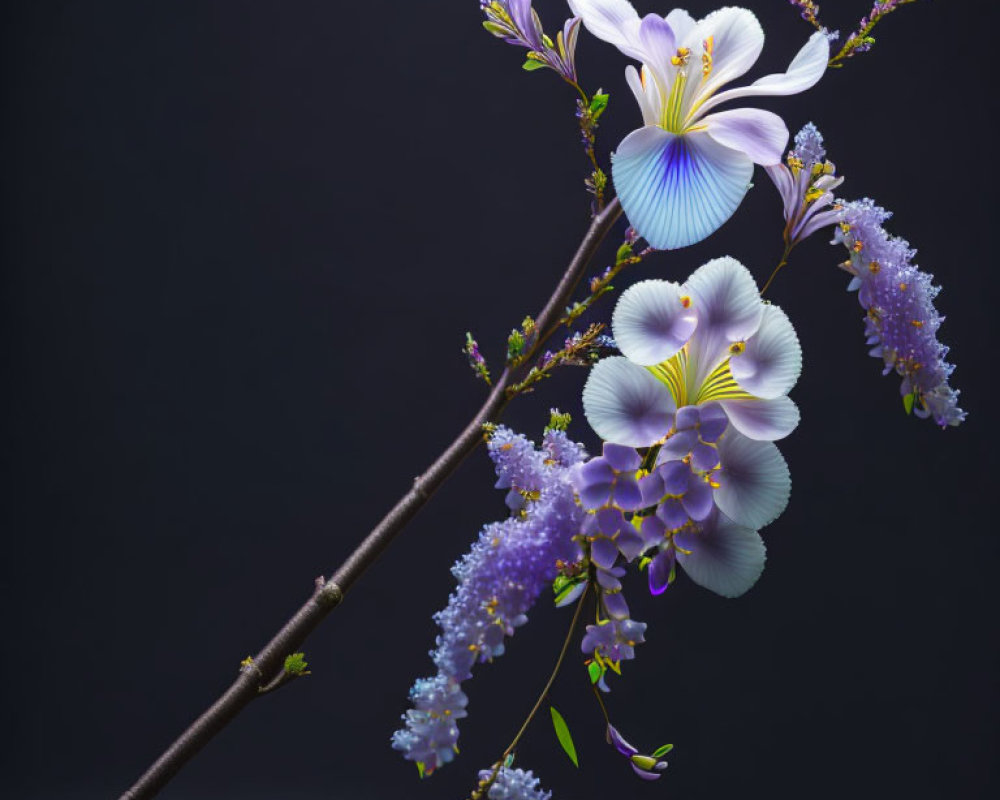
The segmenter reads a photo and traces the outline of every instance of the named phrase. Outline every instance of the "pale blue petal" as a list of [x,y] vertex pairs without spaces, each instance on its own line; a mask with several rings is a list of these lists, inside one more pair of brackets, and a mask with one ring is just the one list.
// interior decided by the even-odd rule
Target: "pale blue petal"
[[772,112],[753,108],[744,108],[719,112],[705,117],[702,122],[715,140],[727,147],[745,153],[754,163],[766,166],[772,166],[780,163],[789,137],[788,129],[782,119]]
[[802,369],[801,347],[795,330],[787,315],[778,306],[764,305],[760,327],[746,342],[744,352],[731,356],[730,365],[731,373],[741,388],[762,399],[771,399],[787,394],[797,381]]
[[613,157],[613,176],[615,187],[629,221],[642,237],[657,249],[675,249],[701,241],[720,227],[735,211],[747,191],[753,170],[753,162],[744,154],[721,145],[704,131],[691,132],[679,137],[655,126],[646,126],[631,133],[622,141]]
[[661,280],[647,280],[634,285],[622,294],[615,308],[612,320],[612,330],[615,341],[624,356],[642,366],[651,366],[661,363],[678,352],[691,336],[697,325],[697,317],[689,302],[685,303],[679,284]]
[[797,407],[786,395],[777,398],[766,400],[729,400],[719,402],[726,412],[733,427],[749,438],[762,441],[773,441],[786,437],[797,427],[800,417]]
[[669,430],[675,406],[669,390],[646,369],[632,363],[624,357],[614,356],[600,361],[592,370],[583,391],[583,406],[588,421],[597,434],[606,441],[633,447],[646,447],[657,441]]
[[719,487],[715,492],[715,501],[721,511],[738,523],[757,529],[769,524],[781,514],[787,505],[791,488],[791,481],[787,464],[774,443],[750,440],[736,431],[729,431],[718,443],[721,467],[716,476]]
[[722,596],[732,598],[742,595],[754,585],[762,573],[766,557],[765,546],[756,530],[738,525],[720,513],[707,522],[700,533],[682,532],[674,536],[679,548],[677,559],[685,571],[694,582]]

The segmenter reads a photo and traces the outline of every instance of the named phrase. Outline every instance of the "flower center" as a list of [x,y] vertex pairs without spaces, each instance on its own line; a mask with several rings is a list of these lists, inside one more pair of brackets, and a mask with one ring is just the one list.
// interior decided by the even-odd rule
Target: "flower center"
[[[720,400],[753,399],[753,395],[743,390],[732,376],[729,356],[723,359],[699,385],[693,385],[696,371],[691,364],[689,358],[689,345],[686,344],[680,351],[669,359],[657,365],[647,368],[655,377],[667,386],[678,408],[688,405],[698,405]],[[727,352],[735,356],[744,350],[746,345],[738,341]]]

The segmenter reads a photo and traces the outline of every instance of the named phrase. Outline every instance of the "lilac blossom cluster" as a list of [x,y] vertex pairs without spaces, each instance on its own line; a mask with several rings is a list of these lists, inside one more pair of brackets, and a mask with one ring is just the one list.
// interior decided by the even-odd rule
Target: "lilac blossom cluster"
[[937,332],[943,321],[933,304],[941,288],[932,284],[933,276],[920,270],[912,261],[915,253],[907,241],[889,234],[882,225],[892,214],[866,198],[843,204],[834,241],[847,247],[851,258],[842,265],[853,277],[848,287],[848,291],[857,291],[860,304],[866,309],[865,332],[872,356],[881,359],[885,364],[884,374],[894,371],[902,377],[901,391],[906,408],[922,418],[931,417],[942,427],[955,426],[964,421],[966,414],[958,405],[959,392],[950,387],[949,379],[955,367],[946,360],[949,349],[937,339]]
[[[501,767],[491,785],[486,796],[490,800],[550,800],[552,793],[541,789],[539,779],[535,777],[531,771],[506,767]],[[491,771],[485,770],[480,772],[480,780],[489,781],[492,775]]]
[[485,526],[472,549],[452,567],[459,584],[445,608],[434,617],[441,630],[431,655],[439,673],[435,677],[418,679],[409,693],[413,706],[403,717],[405,725],[393,735],[392,744],[427,774],[453,759],[459,733],[456,720],[466,716],[467,698],[459,685],[470,677],[473,665],[503,655],[506,638],[527,621],[526,614],[544,588],[556,577],[559,563],[572,564],[582,559],[582,551],[573,538],[579,533],[583,517],[568,479],[568,470],[587,458],[584,449],[558,430],[546,431],[541,448],[505,427],[496,428],[487,446],[498,476],[496,487],[507,490],[506,502],[513,516]]
[[486,17],[484,27],[495,36],[512,45],[529,49],[527,66],[533,64],[537,68],[549,67],[569,82],[575,84],[577,80],[575,52],[580,26],[580,18],[572,17],[566,21],[562,30],[557,35],[554,43],[544,32],[537,13],[532,7],[531,0],[480,0],[480,7]]

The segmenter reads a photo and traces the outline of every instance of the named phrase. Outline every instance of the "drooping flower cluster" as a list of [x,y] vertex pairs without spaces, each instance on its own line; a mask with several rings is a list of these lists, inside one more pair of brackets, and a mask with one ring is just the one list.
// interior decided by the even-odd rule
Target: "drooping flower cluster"
[[644,126],[626,136],[613,156],[613,181],[628,221],[656,249],[674,249],[701,241],[721,226],[735,211],[749,188],[754,164],[773,165],[780,162],[789,135],[780,117],[761,109],[734,109],[708,114],[720,104],[742,97],[797,94],[810,88],[825,74],[830,45],[825,32],[816,31],[783,73],[766,76],[745,87],[720,92],[723,86],[747,73],[763,49],[764,33],[752,11],[725,7],[697,21],[680,8],[663,17],[653,13],[641,18],[628,0],[568,0],[571,8],[593,35],[614,45],[625,55],[642,63],[640,72],[630,65],[625,75],[641,109]]
[[557,35],[554,43],[544,32],[537,13],[533,8],[531,0],[480,0],[480,7],[486,17],[484,25],[489,32],[508,43],[529,49],[528,64],[535,64],[539,68],[550,68],[574,85],[577,81],[575,53],[580,24],[580,20],[574,17],[567,20],[562,30]]
[[[516,769],[505,766],[501,767],[487,793],[488,800],[550,800],[552,793],[541,789],[539,779],[529,770]],[[493,774],[489,770],[480,771],[480,779],[487,782]]]
[[933,276],[920,270],[912,261],[916,251],[911,249],[907,241],[889,234],[882,225],[892,214],[867,199],[844,203],[834,241],[847,247],[850,257],[842,266],[853,276],[847,290],[857,291],[860,304],[866,309],[865,332],[871,355],[882,360],[885,366],[884,374],[894,371],[902,377],[901,393],[906,408],[921,417],[931,417],[942,427],[955,426],[964,421],[966,414],[958,405],[959,392],[950,387],[949,379],[955,367],[946,360],[949,348],[937,340],[937,332],[943,320],[933,305],[941,287],[932,285]]
[[[773,441],[789,434],[798,425],[798,410],[787,395],[801,371],[801,350],[792,324],[778,307],[762,302],[751,274],[733,258],[720,258],[700,267],[683,286],[665,281],[643,281],[622,294],[613,315],[613,334],[623,356],[606,358],[594,366],[583,393],[584,410],[591,425],[606,443],[604,455],[572,470],[574,483],[590,517],[583,529],[594,528],[616,548],[592,540],[591,557],[597,567],[616,569],[612,556],[629,561],[647,552],[650,591],[661,594],[673,579],[677,562],[695,582],[729,598],[740,595],[753,586],[764,566],[765,550],[757,530],[774,520],[786,506],[791,486],[787,466]],[[588,629],[588,643],[604,658],[614,646],[623,658],[631,652],[620,640],[641,641],[641,637]],[[627,619],[626,613],[607,611],[612,619]],[[642,459],[634,448],[645,448]]]
[[835,205],[833,190],[843,183],[843,178],[836,176],[835,164],[827,160],[822,135],[812,123],[807,123],[795,137],[795,147],[787,154],[786,163],[767,167],[766,171],[776,186],[783,201],[783,211],[786,224],[784,235],[786,248],[790,249],[819,229],[833,225],[839,221],[839,209]]
[[494,431],[487,446],[498,475],[497,487],[508,490],[506,501],[512,512],[511,518],[485,526],[473,547],[452,569],[459,583],[446,608],[434,616],[441,630],[432,656],[439,674],[416,681],[409,696],[414,707],[404,714],[405,726],[393,735],[393,746],[428,774],[453,758],[459,733],[456,720],[466,716],[467,699],[459,685],[471,676],[472,665],[504,654],[504,640],[527,620],[526,614],[542,591],[556,576],[558,563],[573,564],[583,556],[573,537],[579,533],[583,516],[567,476],[569,469],[587,458],[583,447],[569,440],[563,431],[551,430],[546,433],[540,450],[525,438],[501,426]]

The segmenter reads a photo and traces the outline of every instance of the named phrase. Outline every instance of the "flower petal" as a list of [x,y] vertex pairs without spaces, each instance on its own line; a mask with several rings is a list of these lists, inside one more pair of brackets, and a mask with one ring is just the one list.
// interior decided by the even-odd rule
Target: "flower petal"
[[651,594],[656,595],[662,594],[670,585],[670,576],[674,566],[676,551],[671,547],[660,552],[648,565],[648,583]]
[[761,441],[775,441],[788,435],[797,427],[800,417],[797,407],[786,395],[777,398],[765,400],[739,400],[721,401],[720,404],[725,410],[733,427],[748,438]]
[[689,302],[685,305],[679,284],[661,280],[647,280],[635,284],[622,294],[615,308],[612,319],[612,330],[616,343],[624,356],[642,366],[651,366],[661,363],[678,352],[691,336],[697,325],[697,317]]
[[636,447],[649,446],[664,435],[669,429],[675,406],[669,390],[648,371],[623,357],[613,356],[602,360],[593,367],[583,391],[584,412],[592,428],[605,441]]
[[626,80],[641,110],[644,125],[655,125],[660,120],[662,105],[662,101],[654,79],[648,69],[644,67],[646,78],[642,79],[638,70],[630,64],[625,71]]
[[608,442],[605,442],[602,449],[602,453],[603,457],[610,468],[617,472],[635,472],[641,465],[642,459],[634,448],[626,447]]
[[787,394],[797,381],[801,372],[802,362],[801,346],[794,328],[784,311],[773,305],[764,305],[761,323],[755,334],[746,341],[744,352],[731,356],[730,365],[731,373],[741,388],[762,399],[771,399]]
[[627,55],[641,61],[641,55],[635,46],[636,33],[639,23],[639,15],[628,0],[568,0],[568,4],[574,16],[581,17],[587,30],[596,37],[614,45]]
[[764,44],[764,32],[754,14],[745,8],[726,7],[713,12],[697,23],[684,39],[683,45],[691,50],[692,61],[699,60],[704,50],[704,42],[712,41],[711,71],[702,78],[700,62],[692,69],[692,73],[701,80],[689,80],[686,107],[698,112],[697,105],[712,95],[723,85],[743,76],[758,60]]
[[681,43],[688,39],[690,33],[697,24],[696,20],[685,10],[681,9],[674,9],[666,15],[666,21],[671,27],[674,32],[676,42]]
[[752,440],[732,430],[718,443],[722,467],[715,477],[720,486],[715,492],[715,501],[721,511],[734,521],[757,530],[770,523],[782,513],[787,505],[791,488],[791,481],[787,464],[776,446],[772,443]]
[[646,126],[631,133],[622,141],[613,157],[612,171],[615,187],[629,222],[656,249],[674,249],[696,243],[707,237],[728,220],[743,199],[753,173],[753,163],[745,154],[722,145],[703,130],[677,136],[656,126]]
[[701,116],[720,104],[738,98],[754,96],[781,96],[799,93],[810,88],[818,82],[825,72],[829,58],[829,41],[824,33],[816,31],[793,59],[785,73],[773,74],[759,79],[749,86],[720,92],[707,100],[697,111],[697,115]]
[[756,531],[739,525],[719,513],[704,525],[702,531],[696,533],[683,531],[674,537],[681,549],[677,557],[688,576],[696,583],[724,597],[737,597],[752,587],[763,571],[766,555],[764,544]]
[[727,147],[744,153],[755,163],[766,166],[779,164],[790,135],[785,124],[779,116],[769,111],[752,108],[743,108],[724,111],[706,116],[702,121],[711,136],[718,142]]
[[642,53],[641,61],[651,72],[662,95],[666,96],[670,90],[675,70],[671,65],[671,59],[676,53],[675,35],[668,22],[661,16],[652,13],[643,17],[638,28],[638,40]]

